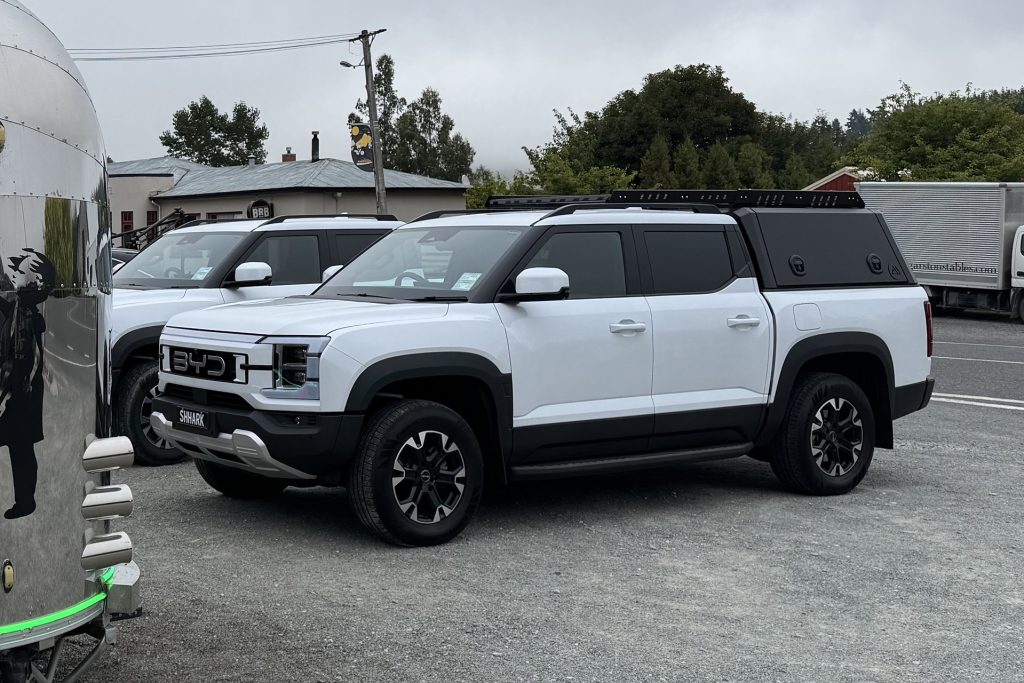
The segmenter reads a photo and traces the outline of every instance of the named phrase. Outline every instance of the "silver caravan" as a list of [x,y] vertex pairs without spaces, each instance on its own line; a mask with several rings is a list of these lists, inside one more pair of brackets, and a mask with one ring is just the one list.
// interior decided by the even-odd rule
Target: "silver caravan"
[[949,309],[969,308],[1005,312],[1024,320],[1024,183],[887,182],[860,182],[857,187],[867,207],[882,212],[918,282],[926,288],[934,306]]
[[[110,222],[106,187],[105,152],[94,108],[82,77],[57,38],[23,6],[14,0],[0,0],[0,682],[48,681],[63,673],[73,680],[115,637],[111,613],[136,611],[137,568],[132,563],[132,543],[125,533],[112,530],[110,521],[130,514],[133,504],[131,490],[111,484],[111,472],[132,462],[131,444],[124,438],[109,439]],[[72,635],[92,636],[94,644],[82,661],[65,661],[65,638]]]

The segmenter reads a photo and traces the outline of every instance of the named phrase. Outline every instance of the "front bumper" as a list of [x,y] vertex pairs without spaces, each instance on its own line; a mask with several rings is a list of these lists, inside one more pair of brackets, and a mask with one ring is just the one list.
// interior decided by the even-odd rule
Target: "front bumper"
[[[363,421],[363,415],[339,414],[273,413],[262,411],[219,408],[175,398],[161,396],[153,400],[152,425],[157,434],[192,456],[267,477],[308,481],[344,470],[357,445]],[[206,411],[211,416],[216,429],[216,434],[202,434],[182,429],[173,424],[171,416],[181,409]]]
[[897,419],[925,408],[929,403],[933,392],[935,380],[930,377],[923,382],[899,387],[895,389],[895,403],[893,411],[893,419]]

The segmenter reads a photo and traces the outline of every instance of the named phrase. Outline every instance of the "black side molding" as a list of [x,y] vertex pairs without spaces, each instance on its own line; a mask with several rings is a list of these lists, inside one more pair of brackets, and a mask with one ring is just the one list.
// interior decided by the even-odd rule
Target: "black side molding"
[[929,403],[934,387],[934,378],[929,378],[922,382],[914,384],[896,387],[893,418],[897,419],[925,408]]
[[738,457],[746,454],[753,450],[753,443],[748,442],[732,445],[625,456],[517,466],[512,467],[510,471],[510,480],[528,480],[558,478],[592,474],[602,474],[662,467],[672,465]]

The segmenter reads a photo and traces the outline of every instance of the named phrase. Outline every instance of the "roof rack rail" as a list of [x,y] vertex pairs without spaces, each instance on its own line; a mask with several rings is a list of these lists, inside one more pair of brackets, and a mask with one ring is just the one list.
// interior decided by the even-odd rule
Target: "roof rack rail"
[[488,197],[485,204],[486,208],[493,210],[519,210],[542,209],[552,209],[571,204],[606,202],[609,198],[609,194],[590,194],[588,195],[493,195]]
[[721,214],[721,208],[709,203],[660,203],[634,202],[614,203],[610,201],[606,203],[573,204],[560,207],[548,213],[539,220],[543,220],[558,216],[569,215],[582,210],[600,210],[633,209],[637,208],[650,210],[669,211],[688,211],[694,213],[705,213]]
[[185,227],[190,227],[202,225],[224,223],[248,221],[253,220],[248,218],[196,218],[170,229],[177,229]]
[[261,224],[264,225],[277,224],[296,219],[340,218],[368,219],[382,221],[396,221],[400,220],[396,216],[388,214],[348,213],[338,213],[336,214],[288,214],[274,217]]
[[609,202],[624,203],[636,202],[647,204],[669,203],[676,204],[692,203],[711,204],[723,209],[733,209],[747,207],[806,208],[866,208],[858,192],[799,191],[776,190],[616,190],[611,193]]
[[428,212],[409,221],[409,223],[430,220],[447,216],[456,215],[468,215],[489,213],[493,213],[493,210],[485,209],[453,209],[451,210],[439,210]]

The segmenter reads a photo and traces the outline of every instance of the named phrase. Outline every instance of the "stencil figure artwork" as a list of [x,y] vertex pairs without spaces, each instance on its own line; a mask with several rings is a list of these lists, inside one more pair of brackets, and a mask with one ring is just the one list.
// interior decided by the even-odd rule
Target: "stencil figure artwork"
[[6,519],[15,519],[32,514],[36,508],[35,496],[38,466],[34,445],[43,440],[42,416],[44,387],[43,382],[43,337],[45,330],[44,316],[40,308],[54,288],[56,276],[55,267],[44,255],[32,249],[23,249],[21,254],[8,258],[6,265],[0,258],[0,447],[6,447],[10,458],[15,496],[14,504],[3,514]]

